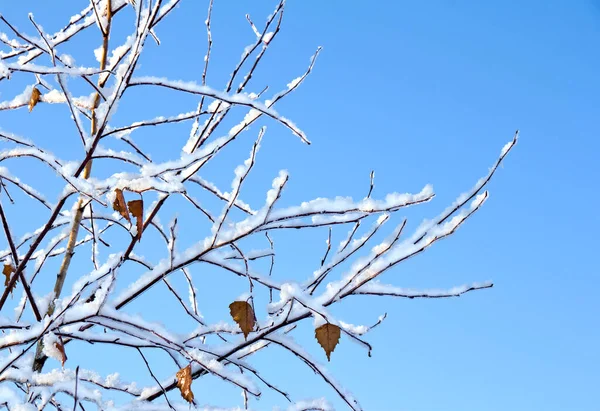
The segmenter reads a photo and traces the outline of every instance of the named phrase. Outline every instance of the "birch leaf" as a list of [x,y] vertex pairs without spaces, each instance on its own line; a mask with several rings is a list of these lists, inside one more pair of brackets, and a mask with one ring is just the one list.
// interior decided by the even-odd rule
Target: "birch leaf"
[[129,201],[127,204],[129,211],[136,219],[137,233],[137,238],[139,242],[141,239],[143,228],[143,200],[139,199],[141,200],[137,200]]
[[[15,273],[15,267],[10,264],[4,264],[3,271],[4,276],[5,274],[5,280],[4,284],[6,288],[9,285],[11,276],[14,271]],[[11,290],[10,289],[11,295],[16,285],[16,281]]]
[[36,105],[40,100],[41,93],[40,92],[36,87],[33,87],[28,106],[29,110],[30,113]]
[[229,305],[231,315],[234,321],[238,324],[244,335],[246,340],[248,335],[254,328],[255,324],[255,316],[252,307],[248,302],[244,301],[235,301]]
[[118,212],[128,221],[131,222],[128,209],[124,197],[123,193],[121,189],[115,189],[115,199],[113,203],[113,209]]
[[56,341],[55,343],[54,341],[54,346],[59,352],[61,356],[61,358],[60,360],[63,367],[67,359],[67,358],[63,343],[60,341]]
[[181,395],[184,399],[190,403],[194,400],[194,395],[191,389],[192,378],[191,365],[191,364],[179,370],[176,374],[177,384],[177,388],[179,388]]
[[319,343],[324,349],[329,362],[330,360],[330,355],[338,344],[341,332],[339,327],[329,323],[327,323],[322,325],[315,330],[315,337]]

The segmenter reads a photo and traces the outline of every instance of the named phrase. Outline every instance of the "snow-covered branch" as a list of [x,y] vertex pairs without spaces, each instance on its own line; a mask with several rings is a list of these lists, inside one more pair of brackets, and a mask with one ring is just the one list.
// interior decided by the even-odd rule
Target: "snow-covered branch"
[[[336,309],[342,299],[353,305],[373,296],[413,298],[450,298],[493,287],[492,282],[473,283],[446,289],[412,289],[379,283],[381,275],[453,234],[480,209],[488,197],[488,184],[517,141],[518,133],[503,148],[489,172],[445,209],[414,228],[400,212],[434,200],[434,189],[427,183],[419,193],[376,193],[372,172],[366,197],[341,196],[292,202],[285,195],[294,180],[284,169],[277,174],[258,205],[252,180],[258,176],[259,150],[267,126],[262,124],[257,134],[244,133],[255,123],[274,120],[305,143],[310,143],[304,132],[274,107],[298,89],[314,70],[321,47],[286,85],[254,85],[252,81],[272,44],[278,41],[286,1],[279,0],[263,25],[246,15],[250,39],[223,85],[212,84],[213,28],[213,0],[208,1],[205,57],[194,81],[182,81],[138,73],[143,54],[151,47],[161,47],[159,36],[164,18],[176,18],[180,0],[92,0],[55,34],[47,34],[31,13],[32,34],[19,30],[2,15],[0,23],[9,29],[0,35],[0,80],[23,79],[0,105],[1,115],[24,115],[44,123],[53,132],[27,139],[0,129],[0,221],[6,245],[0,253],[5,281],[0,301],[0,405],[12,409],[68,409],[66,399],[81,409],[91,404],[101,410],[182,410],[206,401],[194,399],[192,381],[211,375],[241,391],[247,408],[263,391],[276,393],[292,411],[334,409],[326,400],[297,400],[291,383],[269,381],[253,362],[255,353],[279,347],[309,367],[349,409],[360,410],[360,404],[324,367],[291,337],[301,322],[314,325],[314,335],[329,361],[336,345],[350,339],[370,353],[369,331],[383,322],[384,315],[373,325],[353,325],[352,314]],[[161,116],[138,109],[137,122],[119,109],[133,88],[196,99],[186,112]],[[275,265],[277,249],[300,229],[312,229],[325,244],[309,272],[281,272],[295,266],[294,261]],[[101,376],[90,369],[100,346],[110,346],[137,358],[151,385],[144,388],[122,380],[118,373]],[[97,58],[99,67],[83,67],[61,51],[66,43],[86,32],[99,41],[83,51]],[[134,299],[142,304],[173,304],[172,321],[161,323],[129,312]],[[239,297],[216,310],[204,310],[206,294],[226,280]],[[60,131],[47,116],[45,104],[62,104],[75,127]],[[17,178],[32,161],[50,171],[44,178]],[[167,130],[169,125],[177,125],[155,145],[146,143],[149,129]],[[250,155],[239,159],[230,146],[250,140]],[[228,310],[232,318],[212,320],[207,312]],[[167,365],[158,366],[150,352],[166,353]],[[234,177],[228,193],[222,190],[223,176]],[[117,44],[111,42],[126,29],[132,29]],[[190,130],[181,135],[180,128],[190,119]],[[9,298],[17,290],[24,296],[18,300]],[[280,91],[263,98],[271,86]],[[292,257],[307,260],[302,250]],[[183,333],[177,325],[192,324]],[[241,164],[230,173],[231,164]],[[81,351],[92,355],[70,355]]]

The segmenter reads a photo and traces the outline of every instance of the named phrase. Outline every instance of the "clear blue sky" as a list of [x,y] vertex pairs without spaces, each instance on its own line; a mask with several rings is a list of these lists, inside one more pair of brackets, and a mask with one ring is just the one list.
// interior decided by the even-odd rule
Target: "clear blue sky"
[[[282,30],[253,84],[256,92],[268,83],[272,94],[302,73],[317,46],[324,46],[315,69],[303,86],[278,107],[304,129],[314,145],[304,146],[284,128],[270,122],[259,158],[261,165],[253,176],[257,191],[247,193],[248,201],[258,206],[278,169],[287,168],[291,175],[284,205],[320,196],[351,195],[359,199],[367,192],[369,171],[376,170],[376,197],[392,191],[416,191],[431,182],[438,195],[432,203],[407,212],[413,223],[434,216],[486,172],[518,127],[522,138],[489,187],[491,196],[482,210],[452,237],[383,276],[385,282],[408,287],[447,287],[480,280],[494,280],[495,288],[447,300],[357,299],[335,311],[345,322],[369,324],[386,311],[389,318],[367,338],[374,347],[372,358],[346,338],[336,350],[328,369],[358,398],[366,411],[520,411],[597,410],[600,357],[599,251],[600,107],[600,1],[526,1],[311,1],[289,0]],[[157,31],[164,43],[159,49],[152,45],[142,62],[141,73],[199,81],[205,48],[205,2],[186,0]],[[254,38],[243,16],[248,11],[259,28],[275,2],[216,1],[213,19],[214,63],[209,72],[209,85],[220,89],[243,50]],[[274,350],[258,355],[254,363],[298,398],[326,395],[341,410],[344,405],[290,354]],[[301,281],[316,267],[324,247],[325,232],[282,237],[276,275]],[[31,10],[49,32],[58,29],[76,6],[63,0],[45,6],[26,2],[3,2],[0,11],[34,35],[25,13]],[[192,110],[196,99],[178,100],[166,92],[160,108],[136,89],[138,103],[125,105],[115,123]],[[244,292],[242,282],[223,282],[217,291],[201,290],[201,309],[211,322],[227,318],[227,305],[215,306]],[[225,406],[241,405],[239,392],[211,379],[194,384],[197,398]],[[159,159],[177,156],[164,142],[187,139],[187,127],[169,129],[179,133],[148,130],[146,146]],[[37,114],[42,121],[23,124],[26,112],[15,120],[0,113],[1,128],[34,137],[47,128],[49,112]],[[99,46],[97,32],[64,49],[79,61],[93,63],[93,54],[83,48],[88,40]],[[298,341],[321,361],[326,361],[307,326],[299,328]],[[256,126],[222,164],[238,164],[246,157]],[[266,410],[285,401],[266,390],[262,399],[251,406]],[[129,358],[116,357],[98,366],[103,373],[118,371]],[[232,175],[231,168],[222,168],[211,175],[225,190]],[[81,158],[80,146],[66,144],[53,150]],[[0,99],[9,99],[14,89],[1,82]],[[47,136],[58,141],[78,141],[73,128],[70,136]],[[147,300],[134,303],[131,312],[144,312]],[[172,314],[167,309],[155,316],[167,322]],[[13,207],[12,216],[23,215]]]

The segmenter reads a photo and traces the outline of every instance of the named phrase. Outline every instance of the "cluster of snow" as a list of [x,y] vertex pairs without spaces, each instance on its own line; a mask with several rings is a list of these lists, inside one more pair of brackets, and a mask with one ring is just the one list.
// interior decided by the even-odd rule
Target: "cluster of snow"
[[0,80],[6,77],[7,79],[10,75],[10,71],[7,65],[1,60],[0,61]]

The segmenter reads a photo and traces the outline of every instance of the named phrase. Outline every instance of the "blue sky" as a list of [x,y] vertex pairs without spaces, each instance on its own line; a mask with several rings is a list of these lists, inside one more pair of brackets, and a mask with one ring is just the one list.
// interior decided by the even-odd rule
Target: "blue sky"
[[[346,338],[335,351],[328,366],[332,374],[359,399],[365,410],[447,411],[512,410],[597,410],[600,355],[598,254],[600,221],[598,212],[600,76],[600,3],[596,0],[507,2],[441,1],[414,2],[288,1],[282,30],[253,82],[256,92],[269,83],[272,94],[304,71],[317,46],[324,46],[315,69],[306,82],[278,108],[305,130],[313,144],[307,147],[279,125],[269,122],[247,201],[259,205],[278,170],[286,167],[292,176],[282,203],[290,205],[319,196],[349,195],[360,199],[367,191],[370,170],[375,170],[376,198],[393,191],[415,192],[430,182],[438,194],[432,203],[406,211],[413,225],[436,214],[483,176],[518,127],[522,138],[490,184],[490,198],[480,212],[449,239],[384,275],[383,282],[409,287],[445,287],[483,280],[494,280],[495,288],[445,300],[397,300],[389,298],[360,298],[333,311],[346,322],[369,324],[386,311],[388,318],[367,336],[374,349],[372,358]],[[185,1],[158,30],[163,46],[149,45],[139,73],[199,81],[205,48],[205,2]],[[243,14],[250,13],[259,28],[276,3],[215,0],[213,22],[214,58],[207,84],[221,89],[244,47],[254,39]],[[43,141],[55,152],[75,160],[82,157],[73,126],[53,116],[66,108],[43,108],[37,113],[0,114],[0,127]],[[258,354],[253,363],[297,398],[326,395],[341,410],[344,406],[304,365],[285,352],[274,350]],[[324,249],[325,231],[281,235],[276,275],[299,281],[315,270]],[[114,121],[118,123],[193,110],[196,98],[179,99],[173,92],[152,97],[144,91],[132,90],[132,99],[124,103]],[[76,8],[70,1],[62,0],[46,6],[27,2],[4,2],[0,12],[33,35],[25,13],[33,9],[36,19],[49,31],[56,31]],[[244,291],[242,282],[207,277],[200,307],[209,321],[227,320],[226,303]],[[185,142],[190,125],[140,133],[145,145],[159,160],[178,157],[177,148],[164,142]],[[234,166],[245,159],[258,128],[254,127],[234,150],[225,155],[220,166],[207,172],[226,190]],[[197,398],[225,406],[241,405],[239,392],[214,379],[194,383]],[[129,308],[165,322],[176,320],[174,303],[154,303],[161,296],[158,289]],[[64,49],[81,63],[94,64],[92,49],[99,45],[98,32],[91,32]],[[312,337],[311,323],[299,328],[297,340],[320,361],[327,361]],[[128,365],[130,355],[115,354],[114,362],[99,362],[98,369],[108,374]],[[34,225],[17,205],[8,208],[22,234]],[[269,409],[283,400],[265,390],[262,400],[250,404],[256,409]],[[15,86],[0,82],[0,100],[8,99],[30,80]],[[23,180],[43,182],[47,176],[22,168]],[[48,132],[49,121],[64,126],[70,136]],[[163,223],[182,211],[176,203],[164,213]],[[181,236],[183,242],[205,237],[192,231]],[[73,368],[80,354],[69,352]],[[336,234],[341,240],[347,229],[339,229]]]

